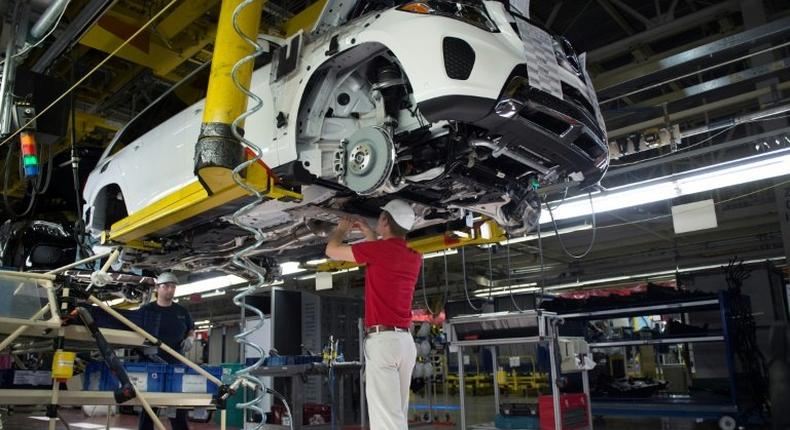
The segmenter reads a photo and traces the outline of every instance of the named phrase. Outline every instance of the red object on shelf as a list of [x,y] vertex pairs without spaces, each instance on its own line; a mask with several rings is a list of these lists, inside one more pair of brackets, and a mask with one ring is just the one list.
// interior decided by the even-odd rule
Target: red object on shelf
[[[587,396],[583,393],[576,393],[572,394],[562,394],[560,397],[560,411],[562,418],[561,428],[564,430],[585,430],[590,428],[590,418],[588,414],[588,401]],[[554,413],[552,395],[543,395],[538,398],[540,430],[554,430]]]
[[307,403],[303,405],[303,425],[331,424],[331,407],[328,405]]

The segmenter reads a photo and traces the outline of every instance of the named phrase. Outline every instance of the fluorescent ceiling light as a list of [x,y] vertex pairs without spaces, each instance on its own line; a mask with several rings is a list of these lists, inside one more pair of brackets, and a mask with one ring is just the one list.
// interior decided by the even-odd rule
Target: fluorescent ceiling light
[[[358,271],[360,267],[351,267],[353,268],[339,270],[337,271],[331,272],[333,276],[346,273],[349,272]],[[314,273],[306,275],[297,277],[296,279],[299,280],[307,280],[314,279],[317,275]]]
[[323,264],[328,262],[329,260],[326,258],[321,258],[319,259],[309,260],[304,264],[313,266]]
[[189,296],[189,295],[202,293],[225,288],[242,283],[248,282],[246,279],[235,275],[226,275],[212,278],[191,283],[180,285],[176,288],[175,297]]
[[454,235],[461,238],[469,238],[470,236],[469,232],[460,230],[453,230],[452,233]]
[[210,320],[202,320],[200,321],[196,321],[195,320],[194,325],[198,326],[199,325],[208,325],[210,322]]
[[[645,273],[604,278],[553,285],[546,286],[543,290],[546,291],[569,289],[591,285],[613,283],[622,281],[637,280],[643,280],[672,277],[678,273],[685,273],[717,268],[725,266],[729,263],[715,264]],[[513,293],[527,293],[540,291],[535,282],[517,284],[510,287],[506,286],[491,288],[490,296],[501,296]],[[743,264],[751,264],[769,261],[784,260],[784,256],[773,257],[744,261]],[[482,288],[474,291],[474,296],[479,297],[489,297],[489,288]]]
[[226,290],[214,290],[216,291],[201,294],[201,298],[209,298],[214,297],[221,296],[226,294]]
[[[640,183],[613,188],[606,191],[593,194],[592,201],[595,213],[601,213],[672,199],[678,197],[781,176],[790,174],[790,149],[783,149],[768,153],[664,177]],[[554,220],[561,220],[590,215],[592,212],[588,196],[584,195],[568,199],[553,210]],[[550,215],[544,204],[540,219],[541,224],[552,222]],[[560,202],[550,202],[554,206]]]
[[456,255],[459,252],[455,249],[449,249],[451,250],[447,250],[439,251],[431,253],[427,253],[423,255],[423,259],[428,259],[446,256]]
[[302,272],[307,270],[299,267],[301,263],[297,262],[293,262],[289,261],[290,262],[285,262],[280,264],[281,275],[284,276]]
[[[508,240],[500,241],[498,245],[505,245],[531,241],[535,241],[539,238],[537,234],[531,234],[514,238]],[[583,231],[592,229],[592,224],[580,224],[580,225],[563,228],[558,229],[559,234],[565,234],[573,232]],[[546,231],[541,231],[541,239],[547,239],[545,238],[556,236],[555,230],[551,229]]]

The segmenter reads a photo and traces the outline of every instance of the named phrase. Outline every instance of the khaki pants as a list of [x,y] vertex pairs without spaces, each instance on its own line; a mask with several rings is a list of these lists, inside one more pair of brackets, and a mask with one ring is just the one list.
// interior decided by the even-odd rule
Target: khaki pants
[[412,336],[407,332],[382,332],[367,336],[364,342],[366,394],[371,430],[408,430],[408,416],[409,390],[412,372],[416,361],[416,348]]

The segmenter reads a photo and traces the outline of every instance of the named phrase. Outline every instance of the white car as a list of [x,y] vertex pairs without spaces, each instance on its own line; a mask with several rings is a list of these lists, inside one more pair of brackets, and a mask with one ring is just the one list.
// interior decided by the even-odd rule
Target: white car
[[[245,136],[263,149],[263,159],[284,184],[300,190],[305,199],[299,202],[267,201],[245,220],[264,229],[272,240],[263,252],[297,250],[326,241],[320,238],[340,212],[375,214],[381,202],[396,196],[414,203],[422,226],[457,219],[466,211],[488,215],[512,232],[524,232],[536,224],[540,207],[535,188],[571,179],[585,187],[596,185],[608,167],[608,149],[603,120],[583,61],[566,40],[556,37],[495,1],[424,0],[389,9],[358,12],[360,16],[351,16],[355,1],[336,2],[311,33],[293,36],[273,55],[274,61],[254,70],[251,89],[263,99],[263,107],[246,121]],[[200,101],[125,145],[121,135],[108,147],[85,185],[85,224],[95,237],[118,221],[195,181],[193,159],[204,103]],[[226,221],[233,206],[182,231],[172,231],[153,237],[166,245],[162,252],[128,256],[136,265],[196,269],[218,263],[239,246],[246,233]]]

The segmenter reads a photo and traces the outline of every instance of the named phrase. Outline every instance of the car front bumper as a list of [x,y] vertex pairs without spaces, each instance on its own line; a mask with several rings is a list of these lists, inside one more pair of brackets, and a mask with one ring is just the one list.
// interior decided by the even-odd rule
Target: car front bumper
[[524,68],[517,68],[508,80],[499,98],[495,100],[468,96],[446,96],[419,103],[420,110],[429,121],[450,120],[466,122],[487,130],[490,138],[495,139],[497,150],[516,159],[527,159],[533,162],[523,164],[532,169],[544,172],[556,166],[567,174],[582,173],[581,186],[585,187],[597,184],[608,168],[609,158],[605,132],[597,120],[593,109],[585,99],[571,94],[565,94],[567,101],[529,85]]

